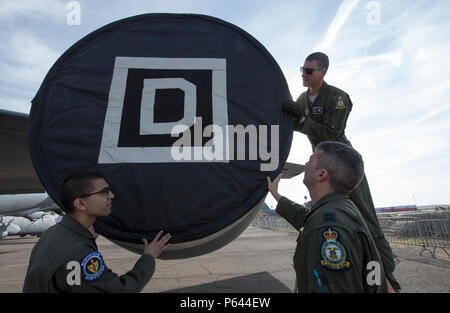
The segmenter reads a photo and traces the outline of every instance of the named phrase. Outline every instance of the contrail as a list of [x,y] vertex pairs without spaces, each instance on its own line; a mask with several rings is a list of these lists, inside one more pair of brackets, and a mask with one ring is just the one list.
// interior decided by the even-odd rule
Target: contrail
[[333,44],[340,30],[349,16],[356,6],[360,0],[344,0],[340,6],[335,17],[329,26],[324,37],[321,42],[317,45],[313,51],[319,51],[326,52]]

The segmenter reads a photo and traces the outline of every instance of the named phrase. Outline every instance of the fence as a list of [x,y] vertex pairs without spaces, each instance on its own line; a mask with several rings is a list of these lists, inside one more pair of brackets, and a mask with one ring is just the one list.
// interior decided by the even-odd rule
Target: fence
[[450,257],[446,249],[450,249],[450,212],[431,212],[429,213],[422,213],[403,215],[388,215],[380,214],[378,217],[381,227],[386,237],[389,242],[422,247],[420,255],[427,251],[435,258],[436,249],[440,248]]
[[277,217],[256,217],[253,221],[251,225],[254,226],[261,228],[274,230],[278,231],[293,232],[297,232],[297,230],[290,224],[285,220],[283,218]]
[[[441,249],[450,257],[446,249],[450,249],[450,212],[424,212],[426,213],[404,214],[379,214],[378,217],[380,225],[388,242],[422,247],[420,254],[421,255],[426,251],[430,253],[432,257],[436,257],[436,249]],[[259,227],[278,231],[297,232],[287,221],[279,217],[258,217],[253,220],[252,225]]]

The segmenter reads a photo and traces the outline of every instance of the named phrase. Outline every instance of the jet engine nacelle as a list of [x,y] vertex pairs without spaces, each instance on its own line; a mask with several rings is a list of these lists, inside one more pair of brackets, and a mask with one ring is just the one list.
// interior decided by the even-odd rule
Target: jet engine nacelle
[[153,239],[160,230],[172,234],[171,246],[160,258],[181,258],[195,256],[218,249],[238,236],[250,223],[262,204],[267,193],[267,175],[274,179],[281,171],[288,156],[292,138],[292,117],[282,111],[281,103],[291,98],[283,73],[269,52],[252,36],[234,25],[210,16],[187,14],[146,14],[118,21],[98,29],[76,43],[61,56],[49,71],[33,101],[30,116],[30,152],[34,167],[48,194],[60,206],[59,190],[64,179],[75,172],[92,171],[103,174],[115,194],[111,216],[98,218],[94,226],[98,233],[137,253],[142,252],[142,238]]

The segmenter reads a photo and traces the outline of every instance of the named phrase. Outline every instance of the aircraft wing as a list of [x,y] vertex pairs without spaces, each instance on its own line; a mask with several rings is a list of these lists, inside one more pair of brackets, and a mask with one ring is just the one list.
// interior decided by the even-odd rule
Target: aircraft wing
[[296,176],[304,172],[304,170],[305,166],[303,165],[294,163],[286,162],[284,167],[282,170],[282,179],[288,179]]
[[2,110],[0,108],[0,144],[2,151],[0,154],[0,194],[12,194],[35,193],[46,192],[33,168],[29,152],[28,139],[28,114]]

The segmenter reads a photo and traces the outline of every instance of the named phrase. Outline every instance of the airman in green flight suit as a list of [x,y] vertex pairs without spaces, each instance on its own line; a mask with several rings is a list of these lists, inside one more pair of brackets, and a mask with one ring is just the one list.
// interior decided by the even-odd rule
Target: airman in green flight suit
[[[347,93],[333,86],[329,85],[324,81],[324,77],[327,72],[329,64],[329,57],[319,51],[308,56],[301,68],[303,85],[309,89],[300,95],[296,102],[290,101],[283,103],[283,110],[292,113],[294,117],[294,130],[307,135],[313,149],[322,141],[336,141],[351,145],[345,134],[347,120],[353,105]],[[377,245],[388,278],[393,288],[397,291],[401,288],[394,276],[395,265],[391,248],[383,233],[379,224],[366,176],[364,174],[362,182],[350,194],[350,199],[354,202],[364,219]]]
[[362,159],[358,152],[346,144],[328,141],[320,143],[312,156],[305,166],[304,183],[309,191],[312,202],[312,209],[308,209],[287,199],[278,193],[278,185],[281,174],[272,182],[268,176],[268,189],[278,202],[276,211],[300,232],[294,257],[294,266],[296,274],[296,280],[299,292],[388,292],[386,276],[378,250],[365,221],[348,194],[362,179],[364,171]]
[[162,230],[150,244],[143,238],[144,247],[143,254],[138,260],[130,271],[120,276],[107,267],[95,242],[96,236],[98,236],[92,226],[98,216],[106,216],[110,214],[114,195],[105,179],[98,174],[86,172],[72,175],[65,180],[61,194],[63,209],[67,212],[62,221],[47,230],[33,248],[23,288],[23,293],[52,293],[131,292],[140,292],[151,278],[155,270],[155,259],[169,246],[170,234],[161,237]]

